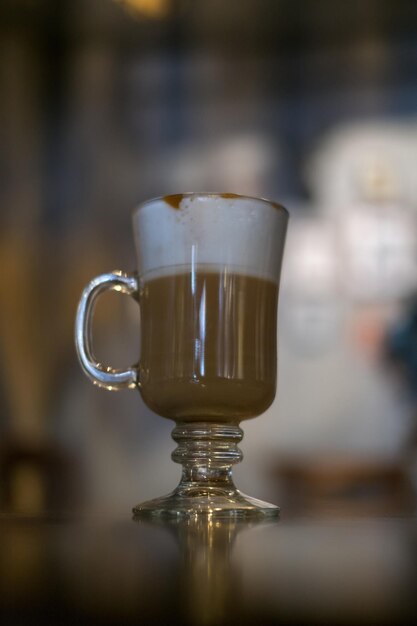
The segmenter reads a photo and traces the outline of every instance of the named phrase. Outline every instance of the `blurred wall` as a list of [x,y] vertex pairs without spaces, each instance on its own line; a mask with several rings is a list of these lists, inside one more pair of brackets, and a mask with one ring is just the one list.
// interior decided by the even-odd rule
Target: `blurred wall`
[[[124,511],[137,501],[173,488],[171,424],[151,414],[134,393],[107,394],[93,387],[80,373],[73,346],[73,321],[78,298],[85,283],[96,274],[114,268],[131,269],[135,264],[129,210],[148,197],[186,190],[220,190],[274,198],[289,207],[291,218],[281,295],[279,393],[273,406],[263,417],[245,425],[245,461],[236,471],[240,486],[261,496],[275,498],[277,486],[271,468],[281,459],[325,454],[402,459],[413,428],[415,406],[402,359],[389,364],[384,358],[387,335],[407,316],[407,305],[416,288],[416,185],[413,171],[417,152],[417,6],[414,2],[379,0],[355,2],[246,0],[238,2],[170,0],[4,0],[0,9],[1,142],[0,146],[1,370],[1,507],[34,511],[85,506],[95,510]],[[133,303],[105,295],[96,315],[97,356],[116,365],[137,361],[138,314]]]

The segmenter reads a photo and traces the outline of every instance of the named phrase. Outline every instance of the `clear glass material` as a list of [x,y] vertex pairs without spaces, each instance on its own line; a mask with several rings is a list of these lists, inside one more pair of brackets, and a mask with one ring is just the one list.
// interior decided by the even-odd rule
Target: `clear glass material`
[[[277,307],[280,273],[288,216],[287,210],[274,202],[232,194],[192,193],[159,198],[140,205],[133,214],[133,225],[137,254],[137,274],[127,274],[119,271],[99,276],[89,283],[82,295],[76,319],[76,345],[82,368],[95,384],[108,389],[138,388],[146,404],[157,414],[176,421],[172,436],[178,445],[171,458],[183,466],[182,478],[178,487],[167,496],[138,505],[134,510],[135,516],[186,517],[202,515],[230,517],[273,516],[278,514],[278,507],[245,496],[236,489],[232,479],[232,466],[243,458],[238,445],[243,435],[239,422],[262,414],[274,400],[276,388],[276,369]],[[92,354],[91,321],[96,298],[104,289],[114,289],[132,296],[138,301],[141,311],[141,352],[139,364],[124,370],[116,370],[98,363]]]

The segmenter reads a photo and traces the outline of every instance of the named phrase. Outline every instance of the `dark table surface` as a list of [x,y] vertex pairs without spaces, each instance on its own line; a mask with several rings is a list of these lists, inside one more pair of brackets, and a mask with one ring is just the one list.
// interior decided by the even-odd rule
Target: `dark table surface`
[[413,515],[385,517],[321,511],[320,515],[305,517],[299,515],[265,523],[206,520],[177,523],[157,523],[119,519],[78,517],[34,518],[3,516],[0,521],[0,610],[3,624],[246,624],[399,624],[417,620],[417,522]]

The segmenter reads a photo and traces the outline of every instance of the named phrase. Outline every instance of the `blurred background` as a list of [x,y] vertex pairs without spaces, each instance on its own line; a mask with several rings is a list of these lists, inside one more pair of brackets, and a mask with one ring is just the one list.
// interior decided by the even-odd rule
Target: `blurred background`
[[[0,511],[32,514],[81,510],[125,516],[138,501],[168,492],[175,486],[181,470],[171,462],[173,424],[149,412],[136,392],[107,393],[92,386],[77,364],[73,341],[74,314],[83,287],[94,275],[117,268],[131,270],[135,265],[130,211],[149,197],[192,190],[225,191],[271,198],[284,204],[291,214],[280,298],[278,395],[266,415],[244,424],[244,462],[235,469],[236,482],[244,492],[279,503],[286,511],[315,511],[330,504],[350,510],[414,510],[417,462],[417,4],[412,0],[299,0],[198,0],[3,0],[0,9],[0,275]],[[136,361],[139,353],[139,311],[128,298],[104,294],[96,311],[95,338],[97,357],[118,367]]]

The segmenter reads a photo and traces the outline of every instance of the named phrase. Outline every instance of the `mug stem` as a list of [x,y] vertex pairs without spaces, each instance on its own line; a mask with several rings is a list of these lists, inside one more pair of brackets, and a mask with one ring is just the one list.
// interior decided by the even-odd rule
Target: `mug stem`
[[222,485],[229,485],[234,487],[232,476],[232,466],[242,460],[243,455],[237,444],[243,439],[243,431],[238,425],[230,424],[222,424],[206,422],[177,423],[172,433],[172,437],[178,446],[172,455],[172,459],[183,466],[182,478],[180,486],[186,487],[209,485],[217,486]]
[[217,517],[237,518],[275,516],[279,515],[279,507],[245,496],[235,487],[232,476],[232,466],[242,460],[243,455],[237,444],[243,439],[243,430],[236,424],[201,422],[179,422],[173,430],[172,436],[178,445],[172,455],[172,459],[183,466],[182,476],[178,487],[168,496],[143,503],[132,509],[135,517],[147,516],[173,518],[187,518],[202,515]]

